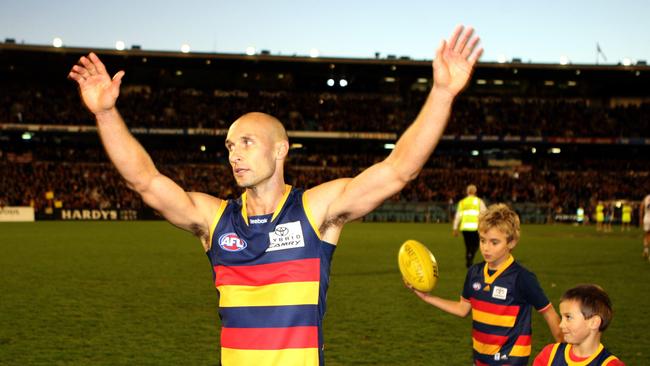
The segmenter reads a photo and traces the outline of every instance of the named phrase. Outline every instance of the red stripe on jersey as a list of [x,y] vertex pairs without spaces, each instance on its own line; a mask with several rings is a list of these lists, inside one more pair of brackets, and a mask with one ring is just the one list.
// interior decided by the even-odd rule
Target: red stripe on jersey
[[519,306],[511,306],[494,304],[484,301],[478,300],[472,297],[471,304],[473,309],[492,314],[497,315],[517,316],[519,312]]
[[257,350],[275,350],[291,348],[318,348],[318,328],[315,326],[297,326],[299,327],[276,328],[222,328],[221,335],[221,346],[227,348]]
[[520,335],[515,342],[515,345],[526,346],[532,345],[531,344],[531,339],[532,339],[531,335]]
[[489,334],[478,331],[474,329],[472,331],[472,337],[476,340],[484,344],[497,345],[501,345],[505,344],[508,338],[507,336],[502,336]]
[[215,286],[228,285],[259,286],[277,283],[296,282],[319,281],[320,273],[320,260],[316,258],[305,259],[265,264],[246,266],[226,266],[218,265],[214,267],[215,275]]
[[475,366],[490,366],[486,363],[482,362],[478,360],[475,360]]

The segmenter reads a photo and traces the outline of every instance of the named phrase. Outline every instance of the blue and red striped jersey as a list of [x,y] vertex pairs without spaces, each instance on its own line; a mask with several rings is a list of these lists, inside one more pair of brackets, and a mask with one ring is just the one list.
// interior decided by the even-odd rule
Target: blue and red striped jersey
[[624,363],[620,361],[617,357],[613,355],[601,344],[599,344],[597,351],[589,357],[579,357],[573,354],[572,345],[565,343],[554,343],[546,346],[535,359],[534,365],[553,366],[624,366]]
[[207,254],[212,266],[215,286],[219,294],[219,311],[222,324],[221,337],[221,362],[223,366],[324,365],[322,323],[325,312],[330,265],[335,246],[321,240],[319,232],[310,219],[310,212],[301,190],[287,186],[282,200],[273,214],[248,217],[245,207],[246,195],[236,200],[223,202],[211,230],[212,245]]
[[474,265],[469,269],[466,277],[462,299],[471,303],[473,324],[472,336],[474,360],[476,365],[526,365],[531,352],[531,310],[533,306],[540,311],[547,309],[550,304],[533,274],[520,265],[511,256],[501,266],[498,270],[490,272],[485,262]]

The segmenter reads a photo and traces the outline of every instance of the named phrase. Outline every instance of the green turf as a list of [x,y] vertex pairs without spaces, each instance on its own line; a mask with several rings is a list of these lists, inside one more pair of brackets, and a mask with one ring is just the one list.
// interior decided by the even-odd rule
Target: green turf
[[[0,223],[0,365],[218,365],[219,323],[209,264],[198,242],[190,235],[162,222],[39,222],[19,224]],[[441,277],[435,293],[451,299],[458,299],[465,274],[462,238],[451,238],[449,225],[415,224],[350,224],[344,231],[334,258],[325,324],[326,360],[328,365],[465,365],[471,362],[470,321],[445,314],[421,301],[402,286],[396,263],[397,248],[404,240],[410,238],[422,241],[433,251],[439,261]],[[645,331],[650,328],[650,264],[641,260],[641,232],[597,234],[593,227],[547,226],[524,226],[521,243],[515,251],[515,257],[537,275],[549,298],[556,303],[563,290],[578,283],[595,282],[607,289],[614,301],[615,317],[603,340],[605,345],[629,365],[650,364],[650,343]],[[551,339],[541,316],[534,315],[534,354]]]

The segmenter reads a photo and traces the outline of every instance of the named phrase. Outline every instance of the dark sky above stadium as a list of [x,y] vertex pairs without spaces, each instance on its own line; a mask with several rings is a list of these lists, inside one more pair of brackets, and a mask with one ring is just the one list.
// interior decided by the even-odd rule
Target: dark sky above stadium
[[159,0],[114,1],[78,0],[55,1],[37,0],[0,0],[0,41],[12,37],[17,43],[36,44],[50,44],[58,36],[66,47],[114,48],[117,41],[122,41],[127,49],[138,44],[145,50],[180,50],[182,44],[188,44],[192,52],[244,53],[248,46],[282,55],[309,55],[315,48],[321,56],[374,58],[377,51],[382,55],[408,56],[414,59],[431,59],[440,39],[446,38],[456,24],[473,25],[480,33],[485,51],[482,61],[510,60],[519,57],[523,62],[558,63],[562,57],[574,64],[594,64],[597,58],[597,43],[601,50],[599,63],[614,64],[625,61],[650,60],[650,3],[646,0],[550,0],[542,1],[496,0],[441,1],[433,0],[330,0],[326,1],[194,0],[175,1]]

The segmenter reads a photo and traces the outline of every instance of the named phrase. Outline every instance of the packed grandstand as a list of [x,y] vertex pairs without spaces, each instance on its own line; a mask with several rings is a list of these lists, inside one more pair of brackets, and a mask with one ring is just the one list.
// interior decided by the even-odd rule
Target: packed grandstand
[[[644,65],[546,65],[519,63],[479,64],[471,84],[456,103],[445,136],[417,180],[369,216],[365,220],[398,221],[447,221],[469,182],[479,186],[479,195],[489,202],[507,202],[517,209],[525,222],[546,222],[573,218],[580,207],[591,217],[598,201],[608,202],[619,219],[622,200],[638,202],[650,189],[650,68]],[[387,149],[417,114],[431,82],[431,62],[406,59],[356,59],[308,58],[270,55],[186,54],[132,50],[124,51],[96,50],[111,72],[126,70],[118,107],[129,127],[151,154],[159,169],[187,190],[206,192],[229,199],[241,194],[233,181],[223,144],[228,125],[243,113],[254,111],[268,112],[282,120],[289,132],[292,149],[288,163],[287,182],[306,188],[336,177],[351,176],[387,155]],[[32,206],[40,219],[97,218],[101,216],[70,214],[95,210],[122,210],[118,218],[154,218],[135,193],[129,191],[105,156],[89,113],[84,110],[73,82],[65,79],[68,71],[87,50],[0,44],[0,206]]]

